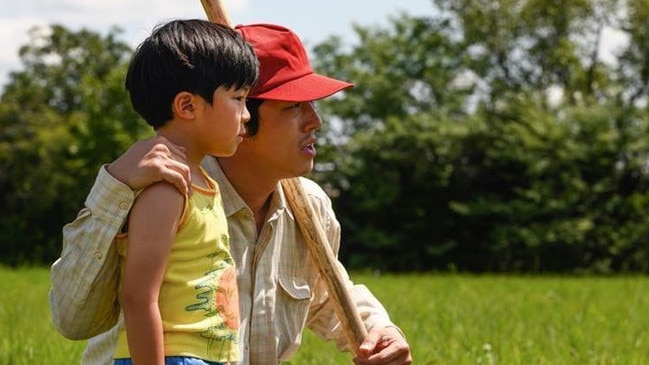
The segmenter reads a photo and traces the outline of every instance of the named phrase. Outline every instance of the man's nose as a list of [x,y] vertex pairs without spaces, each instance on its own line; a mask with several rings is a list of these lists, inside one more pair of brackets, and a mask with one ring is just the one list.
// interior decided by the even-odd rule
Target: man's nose
[[303,104],[303,108],[306,108],[304,115],[306,120],[305,125],[305,130],[310,131],[320,129],[323,123],[319,115],[316,107],[314,102],[312,100],[311,102],[307,102]]

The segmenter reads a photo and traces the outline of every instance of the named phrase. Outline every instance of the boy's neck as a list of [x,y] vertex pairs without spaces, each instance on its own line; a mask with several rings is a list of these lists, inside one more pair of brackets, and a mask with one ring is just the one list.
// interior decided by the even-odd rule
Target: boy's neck
[[156,134],[164,137],[172,143],[184,148],[185,150],[186,163],[190,170],[192,184],[202,187],[208,187],[207,183],[201,171],[200,166],[202,161],[205,156],[205,153],[196,150],[192,148],[191,143],[189,143],[184,139],[167,131],[158,131]]

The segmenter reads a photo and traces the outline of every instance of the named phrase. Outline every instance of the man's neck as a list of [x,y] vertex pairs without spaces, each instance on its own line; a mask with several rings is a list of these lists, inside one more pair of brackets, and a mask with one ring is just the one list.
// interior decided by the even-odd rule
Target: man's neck
[[237,192],[244,202],[252,211],[255,216],[255,220],[259,222],[264,219],[266,214],[271,197],[276,188],[279,181],[277,178],[270,177],[263,173],[263,168],[258,169],[255,167],[231,157],[226,158],[217,158],[220,167],[230,183]]

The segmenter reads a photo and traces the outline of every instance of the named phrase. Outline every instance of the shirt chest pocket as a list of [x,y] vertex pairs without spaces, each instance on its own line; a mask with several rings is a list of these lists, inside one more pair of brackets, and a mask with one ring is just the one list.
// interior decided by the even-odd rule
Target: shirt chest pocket
[[308,315],[309,308],[313,294],[312,289],[308,282],[305,278],[293,276],[280,276],[277,278],[278,284],[278,293],[276,311],[275,332],[278,336],[279,341],[278,346],[278,356],[281,361],[290,358],[297,349],[301,341],[302,334]]
[[309,284],[306,279],[298,277],[292,276],[281,276],[281,274],[278,278],[278,284],[281,289],[288,297],[290,299],[298,301],[307,300],[311,299],[312,295],[311,286],[310,288]]

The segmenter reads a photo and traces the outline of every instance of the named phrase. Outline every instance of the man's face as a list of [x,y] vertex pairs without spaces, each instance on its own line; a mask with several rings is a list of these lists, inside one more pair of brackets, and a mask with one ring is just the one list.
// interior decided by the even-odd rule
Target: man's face
[[264,172],[269,177],[279,179],[304,175],[312,169],[316,154],[315,141],[315,131],[321,127],[322,122],[316,111],[312,102],[285,102],[266,100],[259,106],[259,130],[253,137],[247,137],[241,145],[238,153],[245,153],[256,166],[256,171],[260,173]]

